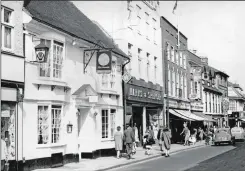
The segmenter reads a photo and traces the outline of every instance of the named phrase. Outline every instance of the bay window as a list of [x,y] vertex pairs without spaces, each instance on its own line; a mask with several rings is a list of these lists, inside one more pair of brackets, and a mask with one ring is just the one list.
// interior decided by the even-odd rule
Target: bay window
[[37,40],[33,41],[33,43],[35,46],[39,44],[40,43],[42,43],[49,47],[49,52],[47,56],[47,62],[45,63],[40,63],[39,66],[39,76],[42,77],[58,79],[58,80],[62,79],[62,72],[64,56],[64,43],[59,42],[54,40],[51,40],[43,39],[41,38],[38,42]]
[[102,109],[101,114],[102,127],[100,128],[102,128],[101,133],[102,139],[112,139],[114,138],[115,128],[115,121],[116,109]]
[[37,112],[38,118],[38,130],[37,128],[38,134],[38,144],[48,144],[52,143],[52,144],[61,142],[60,141],[61,123],[61,116],[62,106],[60,105],[38,105],[38,114]]
[[2,48],[3,50],[7,50],[12,51],[13,49],[13,36],[14,32],[13,15],[13,10],[2,6],[1,9],[1,17],[2,41]]
[[101,84],[103,88],[108,89],[114,89],[115,87],[116,80],[117,64],[115,60],[114,61],[113,59],[112,64],[111,72],[109,73],[100,74],[101,76]]

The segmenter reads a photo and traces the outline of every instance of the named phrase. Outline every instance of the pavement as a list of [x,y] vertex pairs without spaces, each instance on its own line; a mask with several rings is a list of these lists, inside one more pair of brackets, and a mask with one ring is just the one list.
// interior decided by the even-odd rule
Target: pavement
[[[199,167],[194,167],[197,166],[199,162],[200,163],[206,160],[210,159],[212,162],[212,158],[216,156],[233,150],[236,147],[229,145],[224,145],[220,146],[205,146],[198,148],[188,150],[178,153],[171,155],[167,158],[163,156],[158,158],[143,162],[125,166],[118,168],[110,170],[112,171],[148,171],[152,170],[157,171],[185,171],[183,170],[190,171],[198,171],[199,168],[206,168],[204,169],[199,171],[201,171],[214,171],[213,168],[216,168],[221,166],[219,165],[224,165],[225,161],[218,163],[218,161],[213,164],[212,167],[203,167],[203,164]],[[218,171],[231,171],[223,168]],[[186,170],[190,168],[194,168],[190,170]],[[240,161],[245,159],[243,157]]]
[[187,171],[211,171],[209,170],[216,171],[245,171],[245,144],[244,142],[242,143],[237,143],[237,148],[233,150],[223,153],[212,158],[204,161],[189,169],[184,170]]
[[[34,171],[102,171],[106,170],[113,169],[129,165],[141,162],[146,162],[146,161],[160,157],[162,157],[162,154],[159,149],[160,149],[158,145],[154,145],[152,149],[152,154],[150,155],[145,155],[145,150],[142,148],[137,148],[137,151],[133,158],[129,160],[125,157],[123,157],[119,159],[116,158],[116,156],[105,157],[101,157],[96,159],[81,159],[79,163],[70,163],[58,168],[38,169]],[[180,152],[188,151],[188,150],[202,147],[206,146],[204,141],[200,141],[202,142],[197,142],[195,145],[185,146],[178,144],[172,144],[171,147],[170,151],[170,155]]]

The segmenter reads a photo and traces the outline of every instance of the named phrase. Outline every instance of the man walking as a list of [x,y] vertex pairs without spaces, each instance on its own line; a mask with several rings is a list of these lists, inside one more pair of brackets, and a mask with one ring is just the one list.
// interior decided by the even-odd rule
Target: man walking
[[128,123],[127,125],[126,123],[126,130],[124,132],[124,141],[126,145],[126,149],[128,157],[129,160],[131,157],[132,150],[134,141],[135,141],[135,138],[133,130]]

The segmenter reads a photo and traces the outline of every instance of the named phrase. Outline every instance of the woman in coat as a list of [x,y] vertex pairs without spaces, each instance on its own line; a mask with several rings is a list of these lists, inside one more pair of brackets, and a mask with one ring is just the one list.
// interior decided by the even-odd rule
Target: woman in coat
[[169,132],[168,128],[164,128],[166,129],[163,129],[161,136],[162,142],[163,147],[164,145],[165,152],[165,156],[168,157],[169,157],[169,151],[171,146],[171,142],[170,137],[168,132]]
[[123,140],[123,136],[122,132],[119,131],[121,131],[121,127],[119,126],[118,125],[117,130],[114,135],[115,145],[115,149],[117,152],[117,156],[118,160],[120,156],[120,151],[122,150]]

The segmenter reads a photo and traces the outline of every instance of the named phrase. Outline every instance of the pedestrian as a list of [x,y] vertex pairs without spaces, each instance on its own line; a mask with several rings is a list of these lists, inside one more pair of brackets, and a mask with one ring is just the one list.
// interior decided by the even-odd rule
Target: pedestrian
[[127,125],[126,123],[126,131],[125,129],[123,138],[126,145],[126,149],[128,157],[128,159],[131,159],[133,144],[135,141],[135,136],[133,130],[128,123]]
[[181,136],[184,132],[184,140],[185,138],[184,146],[190,144],[188,142],[189,140],[190,132],[188,128],[186,123],[184,123],[183,126],[184,126],[183,130],[180,134]]
[[201,142],[203,139],[204,132],[202,128],[200,126],[199,129],[199,137]]
[[[149,130],[150,136],[151,139],[150,139],[152,142],[153,143],[153,141],[152,140],[156,139],[154,138],[155,136],[154,135],[153,126],[149,126]],[[155,143],[155,140],[154,142]]]
[[171,145],[171,140],[169,134],[169,130],[166,126],[166,128],[164,128],[161,134],[162,144],[163,147],[161,148],[164,148],[165,153],[165,157],[169,157],[170,155],[169,156],[169,152]]
[[139,144],[139,132],[137,126],[136,122],[135,124],[134,122],[134,127],[133,128],[135,136],[135,140],[136,146],[137,148]]
[[152,146],[154,139],[152,136],[153,135],[149,132],[151,131],[147,129],[144,135],[144,146],[146,150],[145,153],[146,155],[150,155],[151,153]]
[[163,126],[160,126],[160,127],[157,134],[157,138],[160,149],[160,151],[163,151],[162,144],[163,144],[161,136],[162,136]]
[[5,166],[6,161],[7,163],[8,158],[8,154],[7,150],[6,141],[2,139],[1,140],[1,171],[4,170]]
[[117,130],[114,135],[115,145],[115,149],[117,152],[117,159],[121,158],[120,157],[120,151],[122,150],[123,140],[123,135],[121,131],[121,127],[119,126],[118,125]]

